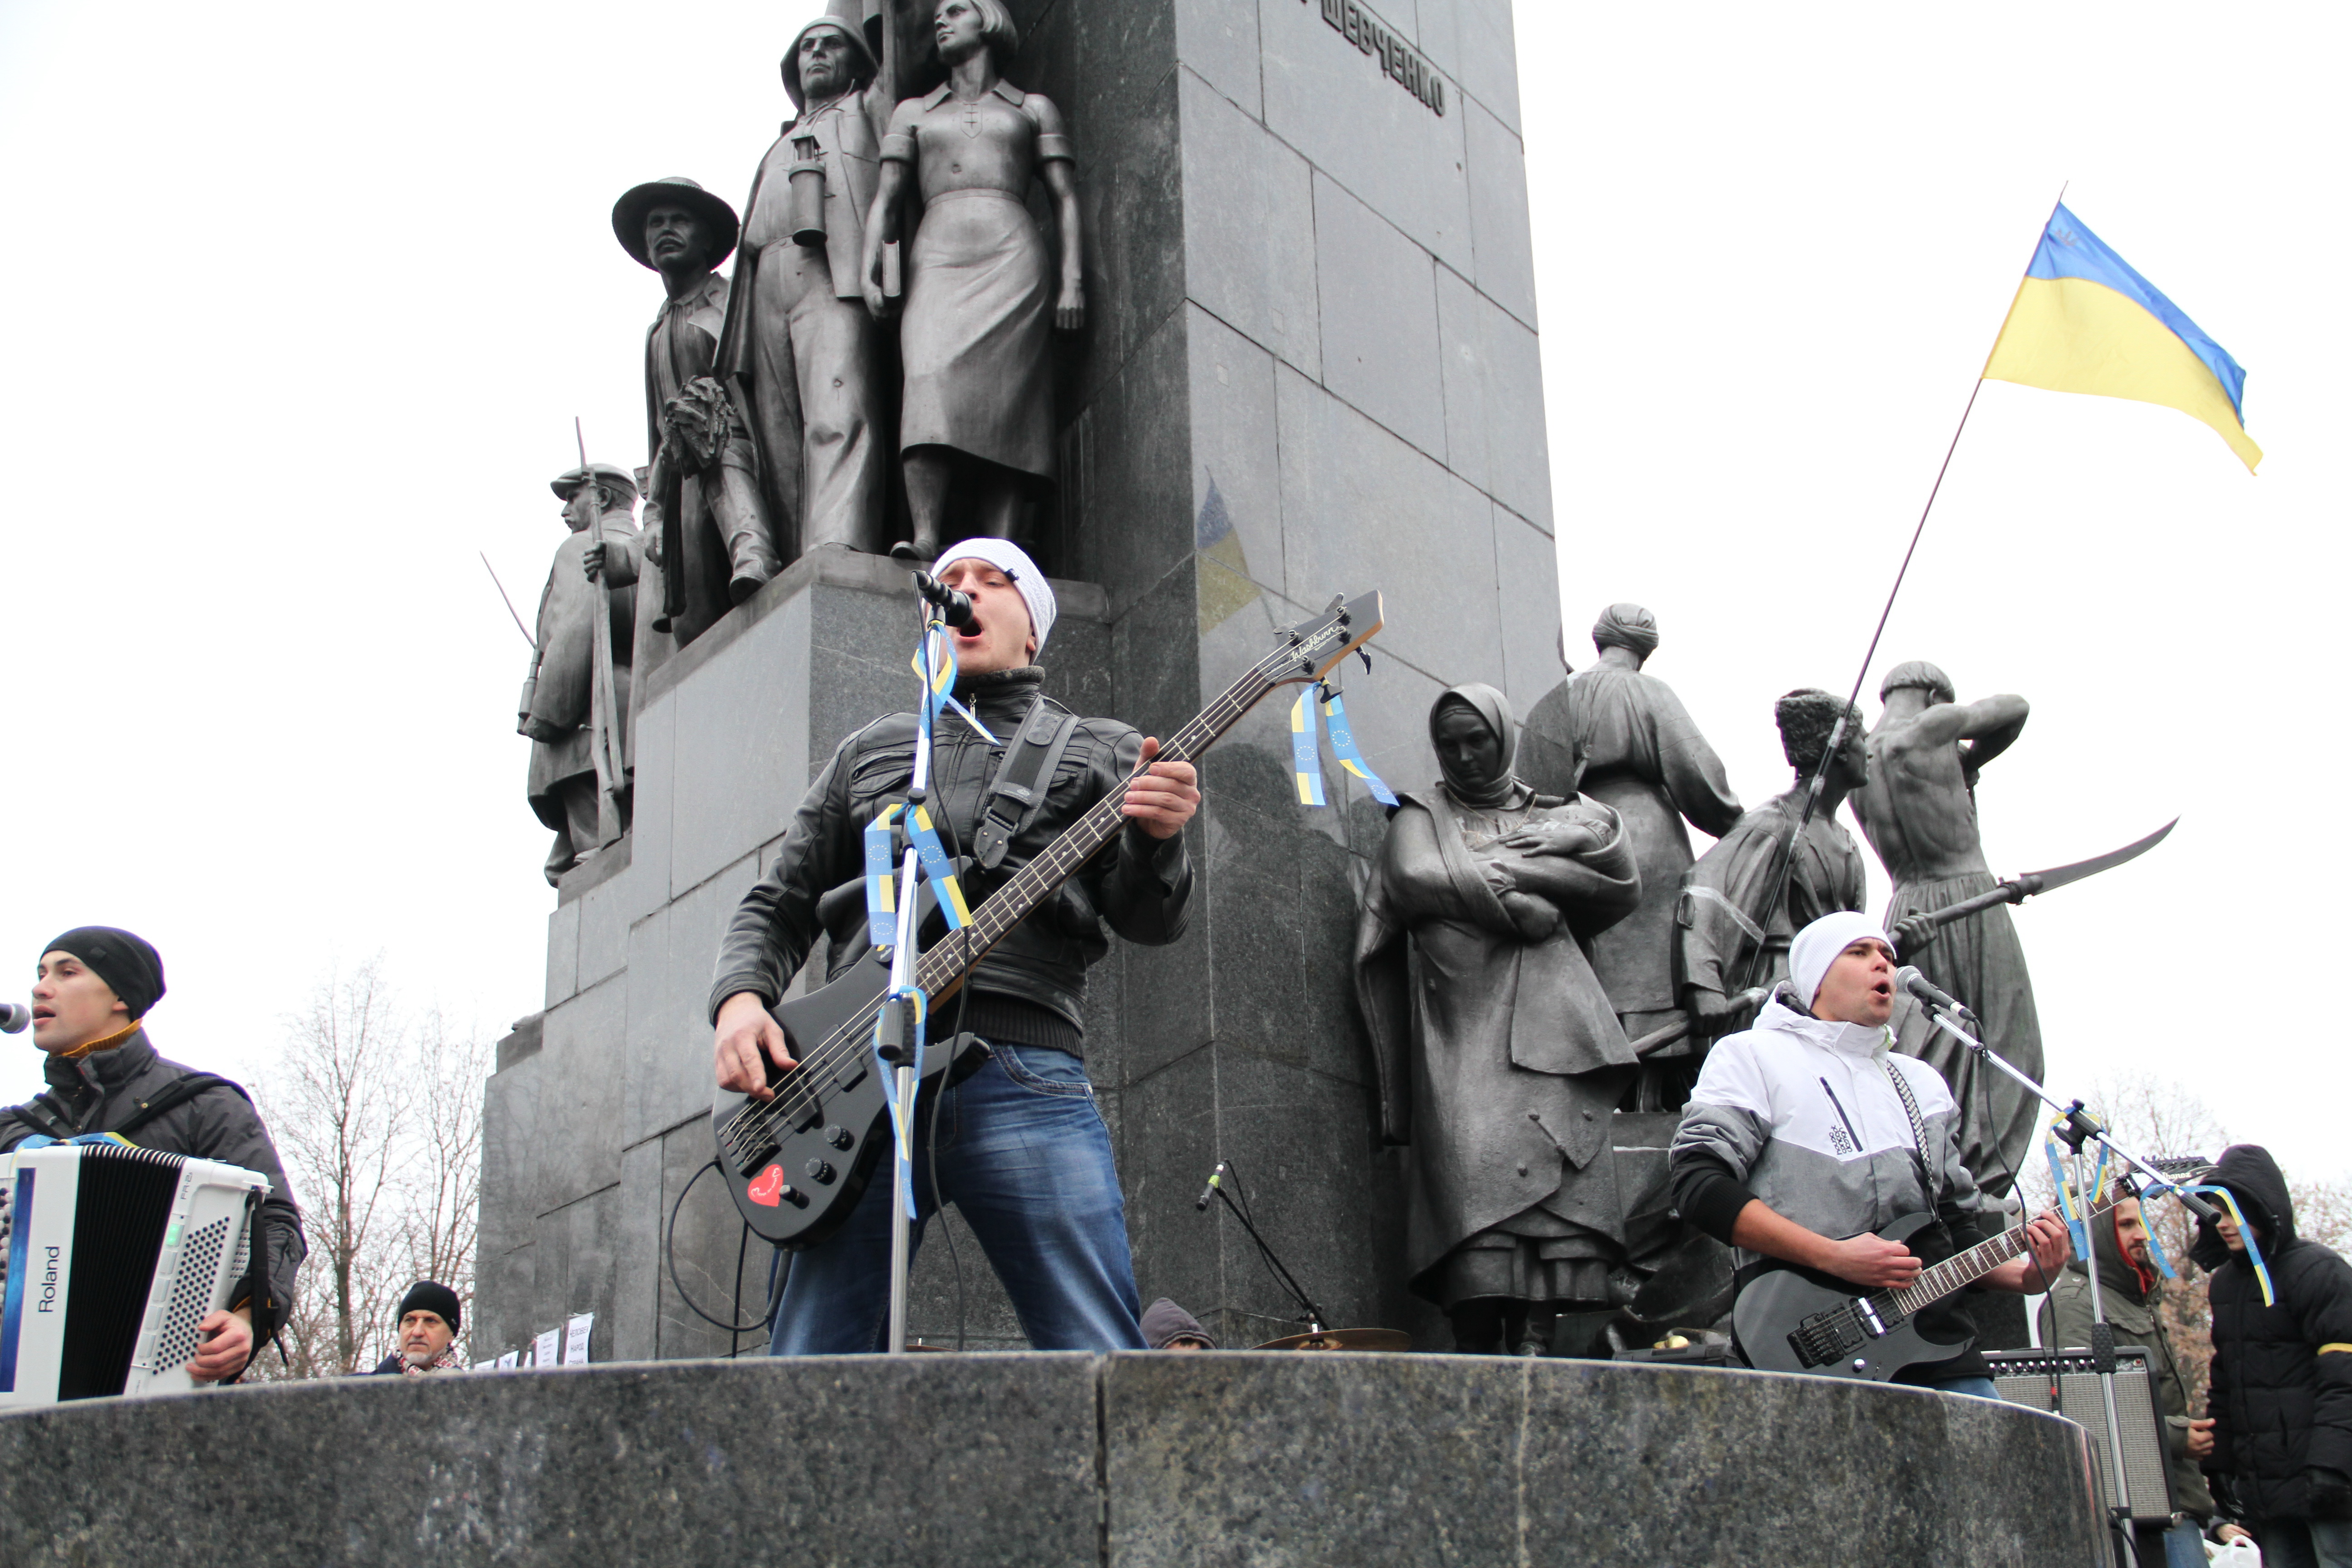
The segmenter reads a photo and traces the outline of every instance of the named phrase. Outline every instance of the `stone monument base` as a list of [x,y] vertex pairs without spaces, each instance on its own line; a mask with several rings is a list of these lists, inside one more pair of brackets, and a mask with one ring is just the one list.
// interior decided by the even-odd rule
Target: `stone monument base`
[[427,1379],[372,1378],[68,1405],[0,1418],[0,1561],[16,1565],[563,1564],[1077,1565],[1423,1563],[2066,1564],[2102,1561],[2084,1432],[2068,1421],[2011,1405],[1825,1379],[1615,1363],[1417,1355],[1022,1353],[637,1363]]

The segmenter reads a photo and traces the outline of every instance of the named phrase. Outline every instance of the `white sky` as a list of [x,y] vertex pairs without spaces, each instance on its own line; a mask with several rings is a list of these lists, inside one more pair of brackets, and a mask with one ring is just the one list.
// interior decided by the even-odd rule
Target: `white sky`
[[[1988,847],[2002,873],[2082,858],[2184,816],[2156,855],[2020,910],[2059,1088],[2138,1069],[2194,1084],[2231,1128],[2315,1177],[2352,1170],[2337,1124],[2336,1008],[2305,1003],[2345,943],[2341,848],[2302,819],[2345,755],[2319,705],[2337,658],[2343,501],[2318,460],[2352,410],[2344,377],[2342,12],[2301,8],[1605,6],[1522,2],[1517,20],[1569,653],[1603,603],[1640,599],[1664,625],[1653,671],[1674,682],[1752,802],[1783,785],[1769,703],[1791,685],[1848,686],[1907,534],[2059,183],[2074,210],[2247,366],[2249,429],[2272,455],[2253,479],[2209,430],[2168,409],[1988,385],[1874,666],[1933,658],[1970,694],[2021,690],[2035,717],[1980,791]],[[738,202],[786,106],[773,62],[813,5],[405,6],[395,16],[278,3],[209,9],[16,0],[0,10],[0,179],[20,197],[1,265],[0,440],[16,496],[1,582],[0,949],[29,968],[48,935],[88,921],[128,925],[157,942],[173,982],[154,1030],[166,1052],[240,1075],[266,1073],[286,1015],[330,967],[381,950],[410,989],[493,1031],[539,1005],[548,890],[510,713],[528,654],[475,556],[486,551],[528,618],[562,528],[544,481],[571,462],[575,412],[597,458],[643,461],[639,340],[659,289],[611,239],[609,205],[637,180],[685,173]],[[0,1099],[37,1087],[28,1036],[0,1043]]]

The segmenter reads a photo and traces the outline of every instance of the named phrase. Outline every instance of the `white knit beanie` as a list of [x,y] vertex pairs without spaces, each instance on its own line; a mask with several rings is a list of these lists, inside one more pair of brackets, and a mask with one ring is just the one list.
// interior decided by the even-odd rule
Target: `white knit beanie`
[[1003,571],[1020,593],[1027,607],[1037,645],[1034,657],[1042,653],[1057,614],[1057,600],[1046,578],[1022,547],[1003,538],[978,537],[957,542],[943,549],[934,573],[940,575],[956,561],[970,559],[982,560]]
[[1790,951],[1790,984],[1801,999],[1810,1007],[1832,963],[1858,939],[1875,938],[1892,950],[1895,945],[1877,921],[1861,911],[1836,911],[1814,921],[1794,935]]

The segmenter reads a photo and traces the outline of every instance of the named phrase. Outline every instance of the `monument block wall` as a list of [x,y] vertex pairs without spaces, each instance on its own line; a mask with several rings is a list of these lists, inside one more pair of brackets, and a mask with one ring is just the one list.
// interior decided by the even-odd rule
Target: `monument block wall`
[[[1521,716],[1561,678],[1551,510],[1509,0],[1015,0],[1024,45],[1008,78],[1063,107],[1077,150],[1090,319],[1056,363],[1062,479],[1038,546],[1065,598],[1045,664],[1063,700],[1165,735],[1222,690],[1290,624],[1340,593],[1381,588],[1388,623],[1361,665],[1338,672],[1367,760],[1399,790],[1435,777],[1424,718],[1446,684],[1476,679],[1504,689]],[[478,1320],[502,1350],[581,1310],[599,1311],[595,1358],[722,1353],[730,1342],[678,1305],[656,1242],[685,1180],[709,1157],[709,1041],[702,1004],[722,922],[780,841],[791,808],[837,739],[908,698],[904,574],[880,561],[836,555],[801,563],[653,678],[639,731],[636,826],[626,844],[567,877],[551,928],[547,1015],[509,1039],[490,1089]],[[1289,1308],[1230,1218],[1192,1205],[1213,1163],[1234,1163],[1267,1234],[1333,1321],[1414,1327],[1439,1347],[1445,1331],[1404,1291],[1398,1155],[1376,1148],[1370,1065],[1351,995],[1356,897],[1387,821],[1359,783],[1327,765],[1328,810],[1297,805],[1284,700],[1268,700],[1210,754],[1191,843],[1198,878],[1187,936],[1160,950],[1120,944],[1090,974],[1087,1058],[1118,1154],[1142,1297],[1175,1296],[1230,1344],[1289,1332]],[[739,1225],[714,1182],[680,1211],[678,1264],[697,1299],[717,1310],[731,1291]],[[1020,1345],[1018,1330],[967,1235],[961,1250],[974,1343]],[[915,1330],[929,1339],[955,1332],[948,1257],[935,1242],[919,1259]],[[766,1278],[756,1248],[741,1298],[756,1316]]]

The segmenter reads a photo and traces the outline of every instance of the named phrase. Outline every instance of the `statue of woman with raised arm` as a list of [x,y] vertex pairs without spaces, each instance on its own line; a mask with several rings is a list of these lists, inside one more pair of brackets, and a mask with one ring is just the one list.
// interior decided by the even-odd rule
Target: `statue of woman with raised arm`
[[[937,0],[933,37],[949,79],[925,97],[899,102],[882,144],[879,181],[866,231],[863,278],[866,304],[877,317],[888,314],[883,247],[898,238],[910,175],[919,189],[924,209],[907,257],[900,350],[905,378],[898,443],[915,537],[893,552],[929,560],[942,544],[950,481],[960,479],[973,500],[972,532],[1017,539],[1025,531],[1026,502],[1055,476],[1050,342],[1053,327],[1074,331],[1084,323],[1080,229],[1071,142],[1056,106],[1003,79],[1001,69],[1017,47],[1017,31],[1002,0]],[[1058,268],[1024,202],[1033,177],[1043,181],[1054,202]]]
[[1402,800],[1367,888],[1357,936],[1356,986],[1375,1056],[1385,1142],[1408,1145],[1407,1249],[1411,1288],[1446,1311],[1462,1352],[1545,1353],[1559,1311],[1607,1307],[1624,1235],[1610,1145],[1611,1113],[1635,1070],[1633,1053],[1588,958],[1590,939],[1635,909],[1642,892],[1629,837],[1616,810],[1592,799],[1539,795],[1514,774],[1515,723],[1504,697],[1475,682],[1444,692],[1429,717],[1444,782]]

